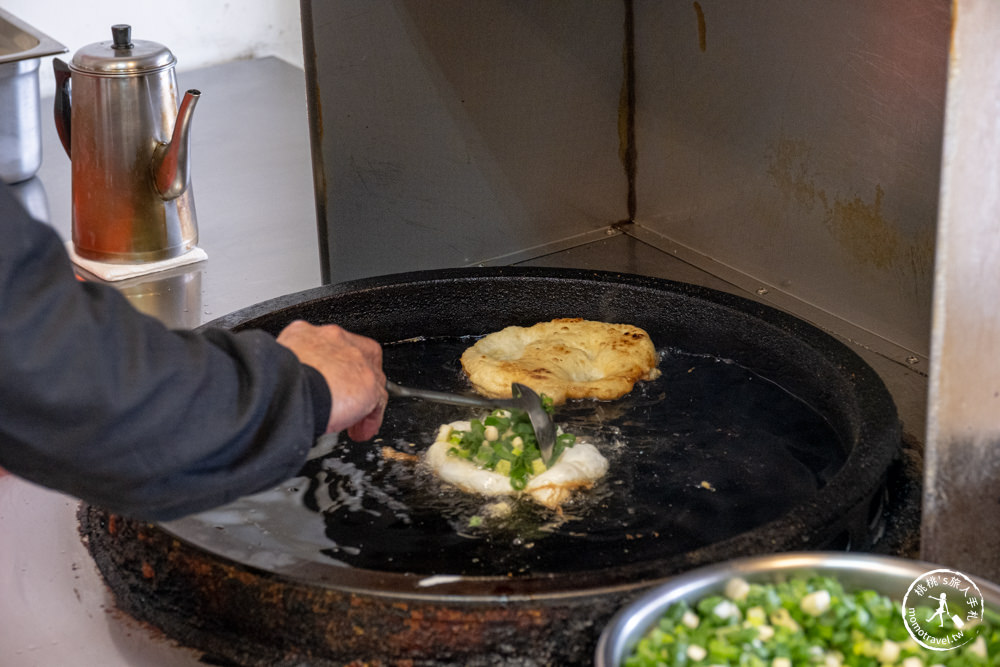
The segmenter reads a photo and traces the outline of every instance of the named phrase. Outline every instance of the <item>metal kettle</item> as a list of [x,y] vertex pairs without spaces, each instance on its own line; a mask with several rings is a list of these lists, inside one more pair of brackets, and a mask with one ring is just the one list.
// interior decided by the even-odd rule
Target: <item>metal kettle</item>
[[121,24],[112,26],[112,40],[85,46],[75,53],[70,64],[54,58],[56,85],[54,112],[57,131],[72,164],[72,241],[76,252],[81,258],[110,263],[143,263],[175,258],[194,248],[199,240],[190,175],[190,121],[201,92],[188,89],[178,107],[174,55],[165,47],[154,42],[131,39],[131,26]]

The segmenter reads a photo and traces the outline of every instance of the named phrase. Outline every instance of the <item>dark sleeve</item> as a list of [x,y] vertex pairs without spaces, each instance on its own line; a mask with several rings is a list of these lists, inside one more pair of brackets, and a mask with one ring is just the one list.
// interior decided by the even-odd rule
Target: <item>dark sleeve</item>
[[268,487],[295,475],[329,416],[330,394],[322,377],[264,332],[211,330],[200,333],[169,330],[156,320],[137,312],[115,288],[76,280],[59,236],[48,226],[30,219],[0,183],[0,467],[39,484],[56,489],[115,511],[152,520],[167,519],[213,507]]

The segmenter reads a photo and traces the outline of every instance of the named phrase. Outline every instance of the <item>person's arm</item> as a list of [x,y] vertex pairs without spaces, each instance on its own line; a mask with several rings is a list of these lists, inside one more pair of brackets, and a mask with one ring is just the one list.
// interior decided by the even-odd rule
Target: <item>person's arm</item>
[[[343,395],[346,378],[330,386],[323,372],[299,362],[294,352],[263,332],[210,330],[201,334],[171,330],[137,311],[113,288],[76,280],[60,239],[51,228],[30,219],[0,185],[0,467],[25,478],[119,512],[150,519],[167,519],[213,507],[275,484],[297,473],[316,435],[330,428],[345,428],[368,416],[369,426],[353,431],[371,435],[381,419],[382,387],[366,386],[365,396],[336,421],[337,410],[331,410],[331,392]],[[380,382],[380,357],[368,385]]]

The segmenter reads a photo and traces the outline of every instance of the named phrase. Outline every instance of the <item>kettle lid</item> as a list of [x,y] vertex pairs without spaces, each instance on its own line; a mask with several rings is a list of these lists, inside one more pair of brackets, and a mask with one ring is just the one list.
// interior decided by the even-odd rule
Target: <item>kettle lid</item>
[[173,54],[164,46],[155,42],[131,39],[131,26],[126,24],[117,24],[112,26],[112,40],[91,44],[82,48],[74,54],[70,67],[75,71],[104,75],[132,75],[148,73],[173,66],[176,60]]

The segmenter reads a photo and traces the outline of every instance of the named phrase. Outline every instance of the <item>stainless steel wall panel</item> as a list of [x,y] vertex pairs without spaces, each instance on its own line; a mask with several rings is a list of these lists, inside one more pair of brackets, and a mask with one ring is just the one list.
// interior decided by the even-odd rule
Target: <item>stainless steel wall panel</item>
[[303,0],[304,36],[312,118],[320,225],[329,254],[329,279],[335,281],[395,271],[471,264],[543,247],[598,230],[626,217],[627,182],[620,158],[619,116],[622,81],[624,7],[618,2],[557,3],[444,0],[436,2],[351,0],[334,2]]
[[928,354],[934,242],[950,22],[949,2],[801,2],[788,0],[742,3],[707,0],[694,3],[635,0],[637,183],[637,225],[747,277],[750,283],[768,286],[924,357]]
[[921,557],[997,581],[1000,577],[1000,334],[1000,301],[996,298],[1000,277],[1000,124],[1000,70],[997,66],[996,46],[1000,41],[1000,5],[990,0],[957,0],[954,41],[949,80],[934,299],[932,370],[930,384],[922,528]]
[[936,227],[951,14],[948,0],[833,1],[581,0],[570,2],[416,0],[302,0],[319,221],[327,282],[429,267],[508,263],[605,269],[724,285],[801,317],[884,359],[878,369],[902,403],[907,433],[923,439]]

